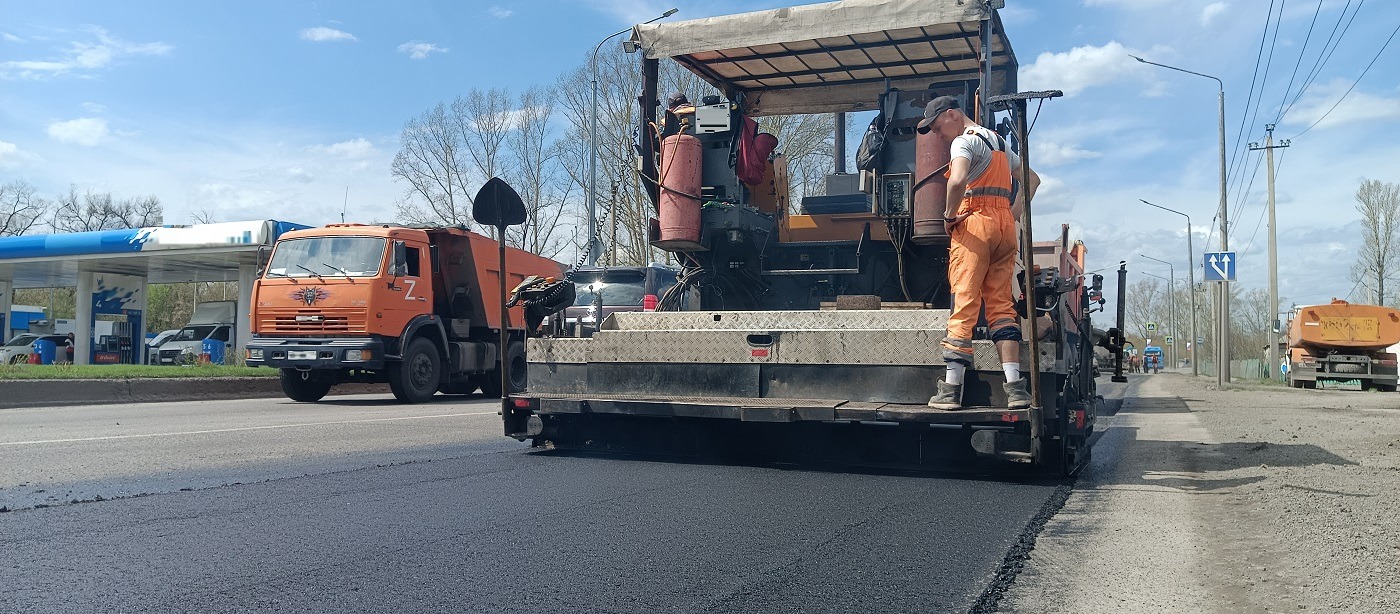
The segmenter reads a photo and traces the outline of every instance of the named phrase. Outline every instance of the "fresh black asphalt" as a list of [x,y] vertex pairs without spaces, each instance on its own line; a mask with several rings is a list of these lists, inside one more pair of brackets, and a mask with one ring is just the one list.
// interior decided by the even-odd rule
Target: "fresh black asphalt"
[[[151,494],[0,513],[0,611],[541,612],[966,612],[992,582],[1009,550],[1056,489],[1054,484],[922,475],[902,475],[683,463],[532,452],[522,444],[499,437],[498,419],[487,415],[448,441],[419,446],[410,453],[382,451],[335,459],[330,434],[319,452],[315,436],[294,440],[309,449],[269,462],[220,468],[222,485],[190,479],[187,492],[175,487],[198,466],[151,476],[164,489]],[[268,399],[229,402],[234,411],[267,412]],[[217,458],[220,439],[203,433],[199,448]],[[267,430],[263,447],[273,447],[290,429]],[[77,443],[47,454],[83,454]]]

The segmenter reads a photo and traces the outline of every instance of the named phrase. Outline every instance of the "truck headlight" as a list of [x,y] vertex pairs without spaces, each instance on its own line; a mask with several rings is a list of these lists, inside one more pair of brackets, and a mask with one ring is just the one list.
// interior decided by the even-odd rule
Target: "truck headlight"
[[247,359],[252,360],[263,360],[263,349],[247,349]]
[[369,360],[373,353],[369,350],[354,349],[352,350],[346,350],[344,358],[347,361],[359,362]]

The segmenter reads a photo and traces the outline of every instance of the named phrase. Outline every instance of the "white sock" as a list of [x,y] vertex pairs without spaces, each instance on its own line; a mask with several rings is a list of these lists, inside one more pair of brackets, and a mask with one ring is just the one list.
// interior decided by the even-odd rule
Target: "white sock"
[[1007,383],[1019,381],[1021,378],[1019,362],[1003,362],[1002,365]]
[[955,385],[961,385],[964,380],[966,365],[958,362],[949,362],[946,366],[946,374],[945,381],[950,384]]

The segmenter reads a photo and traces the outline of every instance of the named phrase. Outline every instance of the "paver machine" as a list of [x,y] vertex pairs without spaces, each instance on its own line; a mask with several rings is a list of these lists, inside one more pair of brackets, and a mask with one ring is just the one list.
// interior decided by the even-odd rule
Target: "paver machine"
[[[1017,62],[994,4],[961,0],[851,0],[636,27],[625,48],[642,53],[636,168],[656,209],[648,235],[652,245],[675,255],[684,270],[654,312],[612,313],[593,337],[529,339],[527,392],[513,396],[503,413],[506,435],[541,446],[581,450],[698,453],[721,450],[751,457],[782,455],[868,465],[918,466],[961,455],[1025,463],[1056,473],[1074,472],[1086,460],[1097,409],[1093,347],[1122,345],[1116,329],[1095,334],[1089,312],[1102,309],[1101,276],[1084,276],[1084,248],[1062,228],[1058,240],[1034,245],[1031,266],[1018,274],[1024,330],[1040,339],[1022,344],[1023,370],[1029,370],[1036,401],[1030,409],[1007,409],[1000,358],[987,336],[977,340],[960,411],[939,411],[926,405],[945,369],[941,347],[951,303],[947,273],[949,241],[943,222],[949,142],[915,131],[926,103],[938,95],[953,95],[986,126],[995,126],[1025,155],[1027,105],[1056,93],[1017,93]],[[780,135],[762,134],[755,117],[835,113],[834,172],[799,189],[792,188]],[[715,88],[712,93],[662,99],[659,64],[673,60]],[[856,172],[846,172],[845,114],[874,116],[859,151]],[[1032,251],[1027,219],[1022,254]]]

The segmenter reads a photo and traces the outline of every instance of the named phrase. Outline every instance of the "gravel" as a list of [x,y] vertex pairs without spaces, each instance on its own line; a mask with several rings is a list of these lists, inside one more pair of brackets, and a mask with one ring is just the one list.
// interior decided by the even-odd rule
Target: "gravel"
[[1094,460],[1081,477],[1061,512],[1046,525],[1023,572],[1000,605],[1005,612],[1307,611],[1400,612],[1400,524],[1394,521],[1400,502],[1400,394],[1302,390],[1266,385],[1236,385],[1217,391],[1212,381],[1177,374],[1133,375],[1128,385],[1103,384],[1107,395],[1126,398],[1119,414],[1101,419]]

